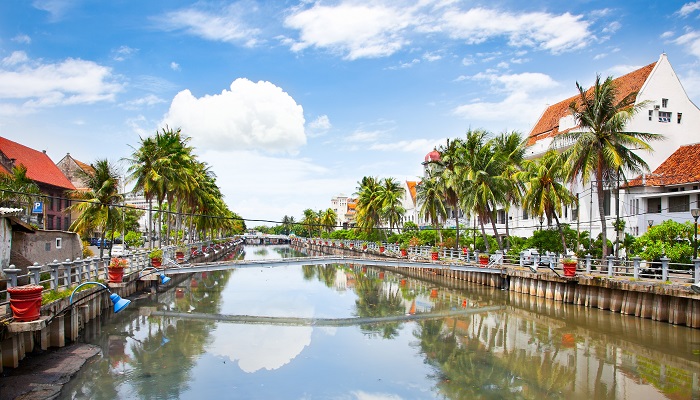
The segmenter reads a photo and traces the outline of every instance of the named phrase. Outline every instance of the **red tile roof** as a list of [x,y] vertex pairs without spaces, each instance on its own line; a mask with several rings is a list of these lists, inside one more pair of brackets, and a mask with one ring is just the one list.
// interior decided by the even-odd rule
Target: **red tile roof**
[[415,206],[416,203],[416,186],[418,182],[414,181],[406,181],[409,191],[412,201]]
[[74,158],[73,157],[74,162],[86,173],[92,175],[96,174],[95,173],[95,169],[92,166],[82,162]]
[[683,184],[700,182],[700,143],[685,145],[680,147],[655,170],[651,175],[647,175],[643,178],[640,176],[629,181],[626,186],[630,187],[639,186],[662,186]]
[[[569,107],[572,102],[578,100],[579,96],[578,94],[548,107],[532,129],[528,137],[527,145],[530,146],[542,139],[555,136],[569,130],[559,131],[559,122],[561,118],[570,115]],[[655,62],[613,80],[617,91],[617,102],[626,96],[633,92],[638,92],[643,86],[656,63]]]
[[[2,137],[0,137],[0,150],[8,159],[15,159],[15,165],[24,164],[27,168],[27,176],[36,182],[42,183],[65,189],[76,190],[72,184],[46,154],[22,145]],[[10,172],[3,168],[4,172]]]

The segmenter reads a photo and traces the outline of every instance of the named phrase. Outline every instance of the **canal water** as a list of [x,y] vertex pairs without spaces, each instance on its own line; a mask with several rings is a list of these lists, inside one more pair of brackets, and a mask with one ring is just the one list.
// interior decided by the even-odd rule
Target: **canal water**
[[[700,335],[699,331],[593,309],[581,308],[473,284],[441,282],[428,276],[420,279],[375,267],[353,264],[235,269],[180,277],[172,289],[136,300],[124,312],[104,316],[103,325],[89,324],[80,340],[103,348],[62,391],[61,398],[68,399],[405,399],[700,399]],[[296,257],[301,255],[287,246],[248,246],[237,257],[248,260]]]

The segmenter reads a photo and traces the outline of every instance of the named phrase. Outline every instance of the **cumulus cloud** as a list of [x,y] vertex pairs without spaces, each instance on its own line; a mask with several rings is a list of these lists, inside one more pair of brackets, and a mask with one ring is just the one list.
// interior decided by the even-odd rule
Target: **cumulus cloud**
[[180,71],[180,69],[181,69],[179,64],[175,62],[171,62],[170,67],[172,70],[176,71]]
[[256,12],[256,7],[242,2],[227,6],[221,9],[212,8],[208,9],[200,4],[191,7],[169,12],[162,16],[156,18],[158,27],[170,31],[182,30],[189,34],[209,40],[240,44],[250,47],[255,46],[259,40],[260,30],[249,26],[246,22],[249,18],[250,14]]
[[91,61],[70,58],[58,63],[44,63],[32,60],[23,52],[16,52],[3,60],[0,69],[0,98],[9,101],[20,102],[14,106],[29,112],[38,108],[75,104],[89,104],[102,101],[114,101],[116,93],[122,91],[123,85],[117,82],[110,68],[103,66]]
[[351,60],[366,57],[370,58],[388,56],[394,53],[409,42],[404,36],[404,31],[412,22],[413,17],[410,11],[400,7],[395,8],[381,4],[372,4],[344,2],[336,5],[328,6],[316,3],[309,8],[296,10],[285,19],[285,25],[290,28],[299,30],[299,39],[292,44],[291,49],[296,52],[309,47],[323,48],[335,52],[344,54],[344,58]]
[[700,58],[700,32],[691,30],[675,39],[673,42],[684,47],[686,51],[696,57]]
[[296,103],[294,99],[280,88],[269,82],[261,81],[254,83],[247,79],[241,78],[235,80],[230,86],[230,90],[225,90],[218,94],[197,98],[188,90],[182,91],[175,96],[162,124],[182,128],[185,133],[190,135],[198,148],[221,149],[248,149],[265,151],[294,153],[306,143],[305,124],[302,107]]
[[696,11],[700,10],[700,1],[694,1],[696,2],[685,3],[677,13],[679,15],[683,17],[686,17]]
[[452,38],[465,40],[469,44],[477,44],[498,36],[503,36],[507,37],[511,46],[520,47],[536,47],[556,53],[564,51],[578,49],[584,47],[591,34],[589,30],[590,23],[584,20],[582,16],[565,13],[560,15],[538,12],[516,14],[492,9],[480,8],[474,8],[467,11],[452,10],[445,13],[442,18],[445,30]]
[[329,117],[326,115],[322,115],[313,120],[308,125],[309,130],[308,135],[311,137],[315,137],[320,136],[324,134],[330,130],[332,126]]

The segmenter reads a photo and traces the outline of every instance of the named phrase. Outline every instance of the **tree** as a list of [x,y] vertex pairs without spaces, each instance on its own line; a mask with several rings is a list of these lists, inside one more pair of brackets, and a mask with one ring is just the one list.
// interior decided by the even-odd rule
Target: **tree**
[[319,228],[318,233],[321,234],[320,229],[319,216],[314,210],[310,209],[303,210],[304,215],[301,222],[305,228],[308,232],[308,236],[313,237],[315,233],[317,227]]
[[10,174],[0,173],[0,188],[4,190],[0,190],[0,205],[7,207],[13,207],[22,208],[25,212],[27,216],[30,214],[33,201],[41,192],[38,186],[27,175],[27,169],[24,164],[14,165]]
[[562,206],[575,204],[576,198],[565,186],[563,182],[565,176],[563,168],[565,161],[555,150],[549,150],[542,157],[526,163],[526,170],[525,177],[527,181],[527,190],[523,202],[524,208],[532,215],[545,216],[547,220],[547,227],[551,226],[552,219],[555,219],[564,250],[567,249],[566,240],[558,217],[562,212]]
[[567,161],[567,181],[572,182],[580,181],[584,185],[592,179],[595,183],[598,202],[604,257],[608,255],[607,226],[604,208],[604,194],[607,182],[610,187],[618,172],[638,174],[649,170],[647,163],[634,151],[649,152],[653,151],[648,141],[659,140],[664,137],[658,134],[624,131],[626,124],[644,104],[635,104],[637,92],[633,92],[621,98],[611,76],[601,82],[601,78],[599,74],[593,87],[587,91],[577,81],[578,98],[570,104],[569,108],[580,128],[556,136],[552,146],[556,148],[570,145],[562,154]]
[[506,188],[505,193],[505,203],[504,203],[506,236],[508,239],[508,248],[510,244],[509,217],[509,211],[511,206],[517,206],[521,204],[522,194],[525,189],[523,180],[521,176],[525,153],[526,143],[519,132],[514,131],[509,133],[503,133],[495,138],[493,143],[496,151],[504,157],[504,162],[503,169],[501,173]]
[[357,192],[355,193],[358,197],[356,208],[356,222],[359,229],[367,233],[371,233],[373,229],[381,223],[381,218],[382,202],[380,196],[380,186],[378,178],[365,176],[358,184]]
[[417,185],[416,190],[417,201],[419,205],[419,216],[424,219],[428,220],[438,232],[440,242],[442,242],[442,234],[440,230],[440,222],[448,217],[443,194],[438,183],[438,178],[430,174]]
[[441,187],[441,192],[444,194],[446,203],[451,209],[454,214],[456,234],[455,248],[459,249],[459,214],[460,198],[463,192],[461,172],[463,173],[461,167],[464,161],[462,157],[464,142],[459,139],[452,140],[448,139],[445,145],[439,147],[440,159],[439,164],[440,178],[438,181]]
[[[95,173],[91,174],[80,171],[81,176],[85,183],[87,190],[75,190],[70,192],[71,196],[78,201],[71,205],[69,209],[78,211],[80,216],[71,224],[70,230],[82,234],[96,227],[101,231],[101,243],[104,243],[106,233],[119,219],[120,213],[114,206],[122,202],[124,197],[118,192],[119,182],[119,174],[114,165],[105,159],[99,159],[92,165]],[[101,246],[99,257],[103,256],[104,246]]]
[[393,228],[399,225],[405,213],[405,210],[402,206],[402,199],[405,194],[405,190],[398,181],[392,178],[383,178],[378,189],[378,201],[381,207],[380,211],[381,219],[388,223],[390,232],[393,232]]
[[337,213],[331,208],[327,208],[322,214],[320,218],[320,224],[325,228],[328,233],[332,232],[337,224]]

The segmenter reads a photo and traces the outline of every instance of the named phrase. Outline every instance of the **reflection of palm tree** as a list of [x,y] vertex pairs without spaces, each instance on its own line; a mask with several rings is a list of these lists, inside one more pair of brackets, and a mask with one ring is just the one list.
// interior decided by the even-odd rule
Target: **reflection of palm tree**
[[[378,317],[398,315],[404,312],[400,290],[385,290],[382,280],[376,279],[372,279],[363,274],[358,274],[356,278],[355,290],[358,296],[356,303],[356,308],[357,316],[362,317]],[[361,328],[367,332],[381,333],[383,338],[394,338],[398,333],[399,323],[383,323],[385,324],[362,325]]]

